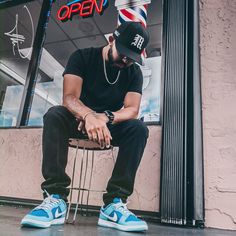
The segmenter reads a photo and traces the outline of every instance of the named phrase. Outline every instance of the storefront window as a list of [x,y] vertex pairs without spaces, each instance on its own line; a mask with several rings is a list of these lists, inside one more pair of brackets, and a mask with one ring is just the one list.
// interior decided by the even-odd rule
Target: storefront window
[[[70,16],[66,9],[75,1],[60,0],[53,3],[51,15],[48,27],[40,65],[35,94],[29,120],[29,125],[42,125],[42,120],[43,114],[52,106],[62,104],[62,89],[63,79],[62,75],[68,59],[72,52],[80,48],[106,46],[108,35],[114,31],[118,23],[119,13],[115,1],[103,1],[106,6],[101,16],[94,8],[93,16],[81,17],[81,11],[74,12],[70,19],[65,19]],[[162,11],[162,0],[155,0],[150,3],[147,8],[147,28],[150,34],[150,42],[146,52],[147,56],[146,61],[146,66],[141,69],[144,76],[143,95],[140,113],[140,118],[147,122],[159,122],[160,106],[160,92],[161,70],[161,55]],[[99,7],[100,1],[96,1]],[[65,17],[63,21],[61,19]]]
[[31,59],[32,48],[34,40],[41,8],[41,4],[38,1],[34,1],[0,10],[0,127],[11,127],[16,125],[17,118],[19,110],[25,82],[27,74],[29,63]]

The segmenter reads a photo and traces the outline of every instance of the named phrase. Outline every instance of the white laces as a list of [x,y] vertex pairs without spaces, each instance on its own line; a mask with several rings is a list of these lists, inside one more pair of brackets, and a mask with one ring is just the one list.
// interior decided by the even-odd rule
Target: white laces
[[128,215],[135,215],[130,211],[128,210],[127,205],[129,203],[125,203],[119,202],[121,203],[116,203],[115,206],[116,210],[118,210],[123,213],[123,214],[127,216]]
[[60,200],[55,198],[51,195],[50,195],[45,191],[48,197],[44,199],[44,201],[38,206],[33,210],[36,210],[37,209],[50,210],[60,202]]

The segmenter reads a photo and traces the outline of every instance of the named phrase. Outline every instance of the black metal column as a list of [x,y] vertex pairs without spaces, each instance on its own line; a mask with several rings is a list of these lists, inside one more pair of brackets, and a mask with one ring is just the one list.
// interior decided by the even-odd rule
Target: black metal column
[[31,60],[30,60],[25,84],[22,98],[18,117],[17,122],[17,127],[24,126],[28,124],[28,121],[32,104],[34,93],[35,88],[37,80],[37,75],[41,57],[43,47],[42,47],[45,39],[45,35],[51,9],[53,0],[44,0],[42,6],[37,29],[32,52]]
[[161,215],[161,222],[166,223],[185,225],[202,225],[204,221],[203,173],[202,136],[200,79],[199,72],[198,23],[198,0],[164,0],[163,45],[163,52],[164,56],[163,61],[164,82],[163,101],[163,123],[162,146],[161,181],[161,199],[160,203]]
[[205,214],[204,209],[205,209],[204,200],[204,181],[203,158],[203,143],[202,120],[202,107],[201,92],[200,67],[199,44],[199,12],[199,0],[194,0],[193,3],[193,43],[192,41],[193,49],[193,105],[194,103],[193,112],[194,116],[193,117],[193,155],[194,177],[194,187],[193,191],[194,195],[193,203],[194,209],[193,213],[193,217],[196,222],[196,225],[204,225]]

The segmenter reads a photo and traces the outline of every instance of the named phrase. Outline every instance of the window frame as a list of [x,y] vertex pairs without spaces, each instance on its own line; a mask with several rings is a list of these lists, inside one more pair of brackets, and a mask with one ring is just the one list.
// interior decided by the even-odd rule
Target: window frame
[[[21,98],[21,102],[19,110],[17,119],[16,126],[6,127],[0,127],[0,129],[19,128],[29,128],[27,127],[36,128],[42,128],[42,125],[33,126],[28,124],[31,109],[35,93],[34,91],[37,83],[37,76],[39,68],[43,46],[45,40],[45,36],[48,22],[50,17],[50,13],[52,5],[55,0],[43,0],[43,3],[41,9],[35,36],[32,53],[31,59],[29,63],[23,94]],[[163,107],[162,99],[163,93],[162,89],[164,74],[163,70],[161,70],[161,74],[160,103],[160,114],[159,112],[160,117],[159,121],[146,121],[145,124],[149,126],[161,126],[162,122],[162,105]],[[21,4],[36,1],[34,0],[6,0],[0,4],[0,10],[6,8],[16,6]],[[161,68],[163,68],[163,58],[161,61]],[[163,27],[162,29],[162,36],[163,34]],[[162,44],[163,46],[163,39]]]
[[[41,58],[41,53],[43,48],[43,44],[45,39],[45,34],[50,14],[50,11],[52,6],[53,0],[47,1],[49,0],[44,0],[41,8],[38,22],[36,30],[36,34],[34,40],[31,58],[29,62],[26,79],[24,87],[23,94],[21,98],[21,102],[17,119],[16,126],[12,127],[0,127],[5,129],[8,128],[38,127],[40,128],[43,126],[27,126],[29,118],[31,108],[33,100],[35,87],[36,85],[37,75],[39,67],[39,63]],[[0,4],[0,10],[3,9],[34,1],[35,0],[8,0]]]

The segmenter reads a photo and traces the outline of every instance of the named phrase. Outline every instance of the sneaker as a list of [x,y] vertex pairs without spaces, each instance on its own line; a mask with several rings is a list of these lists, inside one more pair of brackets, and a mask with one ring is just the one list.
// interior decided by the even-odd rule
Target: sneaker
[[123,203],[121,199],[119,198],[114,198],[112,203],[111,203],[106,207],[105,208],[101,207],[100,212],[98,223],[99,226],[101,226],[113,228],[124,231],[144,231],[148,230],[148,227],[146,222],[140,219],[134,214],[127,209],[127,204]]
[[66,204],[64,200],[60,199],[60,196],[56,194],[50,195],[47,192],[48,196],[41,204],[35,208],[22,219],[21,224],[23,226],[42,228],[47,228],[51,226],[52,225],[57,225],[64,224],[65,220],[65,216],[66,214],[67,208]]

